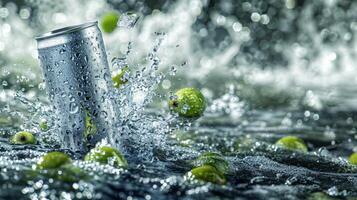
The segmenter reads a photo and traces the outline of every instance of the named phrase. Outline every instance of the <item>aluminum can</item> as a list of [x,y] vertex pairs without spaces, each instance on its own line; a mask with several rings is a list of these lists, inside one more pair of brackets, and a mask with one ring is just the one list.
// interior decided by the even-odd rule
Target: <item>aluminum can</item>
[[109,98],[112,88],[112,82],[102,35],[97,22],[91,22],[78,25],[61,28],[42,35],[36,38],[37,42],[39,61],[43,71],[50,102],[54,111],[55,119],[55,130],[61,141],[62,148],[70,149],[74,151],[86,151],[88,144],[93,145],[112,131],[115,118],[115,111],[113,101]]

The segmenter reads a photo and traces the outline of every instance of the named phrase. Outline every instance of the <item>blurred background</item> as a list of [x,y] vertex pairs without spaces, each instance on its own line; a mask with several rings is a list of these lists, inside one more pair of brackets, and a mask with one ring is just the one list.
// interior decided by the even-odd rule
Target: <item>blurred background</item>
[[5,100],[8,92],[21,89],[33,97],[43,93],[42,75],[37,58],[35,36],[53,29],[100,19],[104,13],[114,10],[124,13],[130,11],[141,16],[134,29],[118,29],[110,34],[103,34],[109,59],[123,56],[128,48],[128,43],[131,42],[131,52],[127,59],[131,67],[135,68],[145,63],[145,58],[158,39],[158,33],[166,33],[159,51],[160,67],[166,76],[159,89],[165,93],[183,86],[195,86],[201,88],[206,97],[213,99],[231,91],[253,108],[265,109],[274,107],[305,108],[320,110],[324,108],[342,110],[355,110],[357,101],[356,88],[356,41],[355,37],[357,29],[357,2],[346,0],[317,0],[313,1],[297,0],[255,0],[245,1],[223,0],[154,0],[147,1],[141,0],[64,0],[60,3],[47,0],[20,0],[14,1],[0,0],[0,73],[1,87],[0,99]]

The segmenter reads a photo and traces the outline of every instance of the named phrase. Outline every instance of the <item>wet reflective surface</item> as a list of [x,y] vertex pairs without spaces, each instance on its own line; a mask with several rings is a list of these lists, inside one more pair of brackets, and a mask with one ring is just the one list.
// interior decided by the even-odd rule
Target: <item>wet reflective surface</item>
[[[2,2],[0,9],[0,135],[0,198],[63,199],[203,199],[233,198],[250,199],[315,199],[322,198],[351,199],[357,196],[356,166],[350,165],[346,158],[356,150],[356,89],[355,67],[356,3],[352,1],[254,1],[238,3],[231,1],[182,1],[151,4],[140,1],[134,3],[110,1],[109,3],[93,1],[83,4],[79,1],[67,1],[63,5],[37,0],[24,5]],[[110,70],[114,74],[128,65],[130,70],[124,75],[128,83],[110,92],[107,98],[113,100],[118,107],[116,114],[117,123],[112,125],[113,134],[101,142],[119,148],[128,160],[129,168],[125,170],[82,161],[84,154],[60,148],[60,141],[55,129],[60,126],[47,97],[41,69],[37,61],[36,42],[32,39],[35,35],[56,28],[98,19],[106,10],[115,9],[123,13],[134,10],[141,18],[123,17],[115,33],[103,35],[110,63]],[[44,153],[56,150],[66,151],[75,161],[74,165],[78,166],[89,176],[85,179],[69,183],[45,177],[40,174],[32,175],[31,170]],[[221,152],[230,165],[226,186],[186,180],[185,174],[193,168],[192,160],[207,151]],[[181,119],[169,112],[167,102],[176,90],[182,87],[199,87],[207,99],[208,105],[203,117],[196,120]],[[301,137],[308,146],[308,154],[280,149],[273,144],[286,134]],[[37,145],[10,145],[8,139],[19,130],[33,131],[39,141]],[[49,130],[44,132],[38,127],[42,118],[48,120]]]

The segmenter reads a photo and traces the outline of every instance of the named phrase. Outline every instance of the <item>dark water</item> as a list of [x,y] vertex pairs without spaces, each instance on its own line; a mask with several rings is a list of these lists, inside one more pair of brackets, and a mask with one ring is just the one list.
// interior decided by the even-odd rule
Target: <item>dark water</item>
[[[228,117],[210,117],[200,120],[200,125],[187,132],[175,133],[176,137],[169,137],[167,142],[171,148],[155,148],[154,160],[149,161],[133,156],[128,158],[130,167],[126,171],[114,169],[108,166],[97,166],[79,161],[74,163],[87,171],[91,178],[75,183],[65,183],[39,176],[34,179],[27,180],[24,175],[44,152],[55,149],[38,146],[10,146],[4,138],[1,142],[1,198],[25,197],[38,198],[42,195],[48,198],[54,197],[89,198],[100,199],[123,198],[170,199],[183,198],[187,199],[216,198],[267,199],[267,194],[270,199],[303,199],[315,192],[323,191],[333,196],[356,196],[356,167],[350,165],[340,157],[346,157],[351,153],[355,143],[350,139],[353,134],[353,124],[346,123],[346,118],[350,113],[341,112],[333,113],[318,113],[321,118],[316,121],[297,111],[275,110],[274,112],[261,110],[246,113],[240,119],[241,123],[234,122]],[[192,168],[191,161],[204,151],[220,151],[230,163],[230,169],[227,176],[228,184],[224,186],[211,184],[193,183],[184,179],[184,174]],[[285,135],[296,135],[304,139],[307,143],[311,152],[307,154],[279,149],[271,145],[279,138]],[[294,124],[301,119],[305,124],[298,127],[280,124],[286,119],[291,120]],[[335,127],[327,128],[332,117],[337,122]],[[82,156],[71,154],[76,159]],[[237,141],[241,144],[238,148]],[[286,113],[290,113],[287,119]]]
[[[356,70],[355,66],[356,56],[357,2],[344,0],[312,1],[289,0],[236,2],[232,1],[111,1],[107,2],[87,1],[66,1],[62,4],[41,0],[21,2],[0,1],[0,199],[332,199],[352,199],[357,196],[357,167],[349,164],[346,158],[356,150]],[[58,148],[58,140],[51,130],[45,134],[38,129],[38,119],[51,116],[40,67],[38,63],[34,36],[54,28],[97,19],[111,8],[124,12],[133,10],[142,15],[135,28],[119,30],[110,35],[104,34],[109,59],[124,58],[133,69],[138,71],[152,61],[149,55],[157,45],[158,41],[162,41],[158,53],[151,56],[159,68],[153,77],[143,74],[132,78],[129,86],[118,92],[118,101],[124,97],[130,89],[150,91],[143,97],[151,100],[146,105],[129,101],[123,104],[123,108],[134,112],[136,116],[117,116],[128,120],[127,130],[137,139],[132,151],[125,154],[130,167],[126,170],[81,161],[84,155]],[[28,177],[28,173],[44,153],[55,150],[65,151],[73,158],[74,164],[86,172],[88,178],[69,183],[47,178],[41,175]],[[199,87],[209,102],[204,117],[194,121],[183,121],[170,115],[167,106],[167,101],[172,91],[189,86]],[[226,186],[185,180],[185,174],[194,167],[191,161],[206,151],[220,152],[230,164]],[[287,135],[294,135],[303,139],[308,145],[309,153],[294,152],[280,149],[273,145],[278,139]],[[33,131],[40,141],[36,146],[9,145],[8,138],[19,130]],[[151,81],[155,87],[141,87],[142,81]],[[112,70],[117,69],[114,62]]]

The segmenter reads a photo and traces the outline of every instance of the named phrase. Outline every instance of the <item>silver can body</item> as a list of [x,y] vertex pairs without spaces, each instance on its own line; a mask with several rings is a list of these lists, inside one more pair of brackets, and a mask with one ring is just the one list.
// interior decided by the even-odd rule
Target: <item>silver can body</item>
[[[67,27],[50,32],[36,38],[40,63],[43,71],[50,102],[52,103],[55,113],[58,126],[56,128],[60,137],[62,148],[66,148],[75,151],[86,151],[86,144],[93,145],[112,131],[115,118],[114,105],[108,96],[112,88],[111,78],[108,64],[107,57],[101,32],[96,22],[92,22],[74,26]],[[92,127],[95,126],[95,134],[84,137],[88,127],[88,116],[91,121]]]

